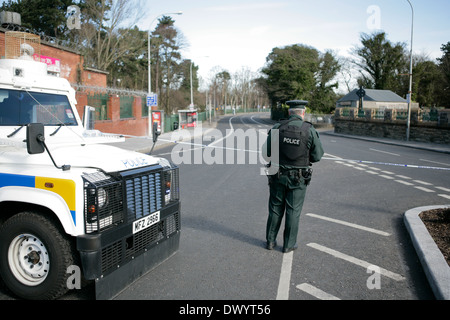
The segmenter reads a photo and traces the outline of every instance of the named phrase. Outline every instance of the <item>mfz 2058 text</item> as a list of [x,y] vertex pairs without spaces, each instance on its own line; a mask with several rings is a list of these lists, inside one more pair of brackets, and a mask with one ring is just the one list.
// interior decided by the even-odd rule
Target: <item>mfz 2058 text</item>
[[180,307],[179,314],[182,315],[193,315],[206,316],[207,318],[211,317],[214,313],[226,315],[269,315],[271,311],[269,305],[261,305],[253,304],[245,305],[239,304],[233,305],[225,304],[221,309],[217,307],[194,306],[187,304],[186,306]]

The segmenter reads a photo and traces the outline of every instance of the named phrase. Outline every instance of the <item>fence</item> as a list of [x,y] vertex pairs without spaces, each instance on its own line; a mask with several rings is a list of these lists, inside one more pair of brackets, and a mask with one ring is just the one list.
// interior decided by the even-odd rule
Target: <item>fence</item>
[[[149,121],[148,107],[146,105],[146,93],[133,91],[110,88],[92,87],[74,84],[73,86],[76,90],[77,109],[81,117],[83,116],[84,106],[88,105],[95,108],[95,129],[108,133],[112,133],[128,135],[147,136],[149,127],[148,121]],[[225,110],[212,110],[198,113],[197,118],[198,122],[204,122],[209,121],[210,117],[214,117],[219,114],[233,114],[233,109]],[[176,123],[180,123],[178,114],[169,115],[165,113],[163,122],[164,124],[163,132],[169,132],[175,129]],[[270,111],[268,109],[235,109],[234,113]]]
[[[373,109],[366,109],[358,111],[356,108],[336,108],[334,123],[336,133],[342,133],[354,135],[365,136],[389,138],[399,140],[406,140],[406,135],[407,110],[402,109],[387,109],[383,110]],[[446,144],[450,144],[450,125],[449,121],[450,113],[450,109],[443,109],[439,110],[434,108],[432,109],[415,109],[411,110],[410,125],[410,140],[413,141],[439,143]]]
[[[367,109],[359,110],[355,108],[347,108],[337,108],[335,112],[335,118],[337,119],[361,121],[394,122],[403,123],[407,121],[408,113],[406,109],[386,109],[382,110],[378,109]],[[449,124],[448,120],[450,113],[450,109],[443,109],[439,110],[434,108],[429,109],[426,108],[422,109],[411,109],[411,122],[415,124],[431,126],[448,126]]]

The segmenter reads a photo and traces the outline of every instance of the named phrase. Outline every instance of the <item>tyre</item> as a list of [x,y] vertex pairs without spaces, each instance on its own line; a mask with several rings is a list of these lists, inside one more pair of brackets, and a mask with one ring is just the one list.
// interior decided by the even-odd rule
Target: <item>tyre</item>
[[73,257],[70,241],[63,234],[55,223],[45,216],[37,212],[22,212],[12,217],[5,222],[0,229],[0,274],[6,285],[14,294],[23,299],[34,300],[45,300],[56,299],[68,291],[67,281],[68,277],[67,268],[75,263]]

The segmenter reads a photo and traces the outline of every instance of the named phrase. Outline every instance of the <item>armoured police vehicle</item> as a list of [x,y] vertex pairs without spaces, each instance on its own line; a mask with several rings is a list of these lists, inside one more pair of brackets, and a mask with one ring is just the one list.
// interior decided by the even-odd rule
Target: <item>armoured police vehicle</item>
[[46,64],[34,61],[32,49],[27,43],[21,43],[18,59],[0,59],[0,275],[7,288],[18,297],[25,299],[56,299],[74,287],[79,273],[84,282],[95,282],[96,299],[110,299],[145,273],[174,254],[179,249],[180,229],[179,169],[165,159],[128,151],[112,146],[111,142],[123,141],[121,137],[102,133],[88,127],[92,120],[92,108],[86,107],[83,121],[77,113],[75,92],[67,80],[48,74]]

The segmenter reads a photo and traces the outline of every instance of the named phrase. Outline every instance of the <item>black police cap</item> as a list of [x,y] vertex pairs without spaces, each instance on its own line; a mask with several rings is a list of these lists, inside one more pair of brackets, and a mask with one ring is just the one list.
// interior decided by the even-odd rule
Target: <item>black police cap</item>
[[308,104],[308,101],[302,100],[293,100],[291,101],[287,101],[286,104],[291,108],[289,109],[294,109],[298,108],[305,109],[307,104]]

